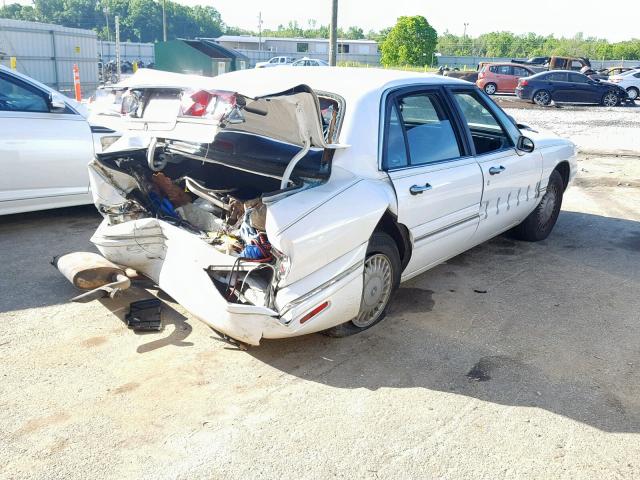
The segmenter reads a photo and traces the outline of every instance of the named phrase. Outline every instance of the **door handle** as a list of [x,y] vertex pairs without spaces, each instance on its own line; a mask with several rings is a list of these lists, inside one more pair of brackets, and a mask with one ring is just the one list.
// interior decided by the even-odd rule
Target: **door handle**
[[506,170],[507,169],[503,166],[501,165],[497,167],[494,166],[489,169],[489,174],[492,175],[500,174],[502,172]]
[[410,193],[413,195],[418,195],[423,193],[424,192],[432,189],[432,186],[428,183],[427,182],[424,186],[416,185],[411,186],[410,189]]

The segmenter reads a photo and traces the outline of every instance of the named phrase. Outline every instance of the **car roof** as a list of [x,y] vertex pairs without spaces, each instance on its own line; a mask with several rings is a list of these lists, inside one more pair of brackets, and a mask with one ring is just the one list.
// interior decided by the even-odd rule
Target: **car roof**
[[469,82],[449,77],[426,73],[375,68],[335,67],[285,67],[275,69],[251,69],[232,72],[213,78],[211,83],[221,90],[235,91],[247,96],[255,98],[275,93],[283,92],[299,85],[307,85],[315,90],[324,91],[340,95],[349,103],[365,96],[375,93],[381,94],[387,89],[400,86],[420,84],[431,85],[469,85]]

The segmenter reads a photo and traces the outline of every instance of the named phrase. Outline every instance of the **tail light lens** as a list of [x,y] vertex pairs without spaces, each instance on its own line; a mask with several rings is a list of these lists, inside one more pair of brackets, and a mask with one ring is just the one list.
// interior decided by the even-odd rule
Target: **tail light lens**
[[525,87],[523,86],[528,86],[529,83],[527,79],[520,79],[519,82],[519,86]]
[[484,70],[482,71],[478,74],[478,78],[481,79],[483,79],[486,75]]
[[211,90],[213,91],[201,90],[194,92],[183,92],[182,97],[180,115],[188,117],[194,117],[211,119],[219,121],[226,118],[229,123],[242,123],[244,119],[238,107],[237,97],[234,92]]

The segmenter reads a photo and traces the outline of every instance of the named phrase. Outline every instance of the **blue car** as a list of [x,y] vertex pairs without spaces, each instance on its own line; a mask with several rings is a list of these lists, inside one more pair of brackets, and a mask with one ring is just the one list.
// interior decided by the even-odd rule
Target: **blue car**
[[540,72],[532,76],[520,79],[515,91],[518,98],[531,101],[539,105],[546,106],[554,102],[600,104],[609,107],[616,106],[628,100],[627,92],[622,88],[614,84],[602,81],[594,80],[579,72],[560,70]]

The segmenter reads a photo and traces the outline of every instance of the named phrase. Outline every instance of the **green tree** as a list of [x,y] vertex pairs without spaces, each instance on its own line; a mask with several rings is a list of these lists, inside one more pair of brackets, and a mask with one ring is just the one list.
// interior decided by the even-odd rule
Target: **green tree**
[[381,63],[385,66],[393,66],[404,65],[423,66],[430,63],[437,44],[437,34],[434,28],[430,26],[426,19],[422,16],[404,16],[399,18],[396,24],[391,30],[380,47],[381,53]]

